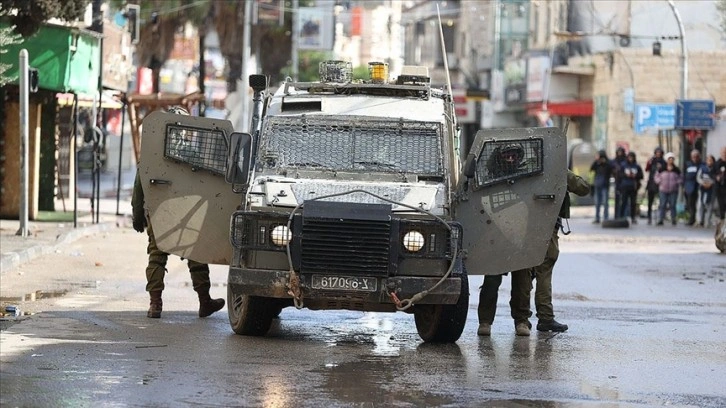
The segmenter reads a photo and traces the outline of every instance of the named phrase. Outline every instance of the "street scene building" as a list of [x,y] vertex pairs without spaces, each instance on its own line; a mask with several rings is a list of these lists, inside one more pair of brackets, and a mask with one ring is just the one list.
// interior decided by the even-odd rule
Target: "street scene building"
[[[148,3],[136,14],[136,8],[115,10],[112,3],[93,2],[103,14],[103,57],[100,94],[91,80],[80,86],[50,84],[48,74],[40,73],[40,89],[49,91],[50,111],[57,111],[57,155],[45,154],[38,165],[37,209],[54,210],[54,198],[71,199],[75,186],[74,166],[100,180],[95,169],[111,182],[114,172],[127,174],[114,182],[119,192],[128,192],[128,176],[138,158],[139,138],[137,128],[144,110],[131,114],[121,107],[123,96],[141,96],[125,107],[138,110],[146,95],[158,91],[174,100],[201,91],[210,115],[229,118],[242,125],[249,107],[234,93],[224,88],[225,72],[264,72],[269,56],[261,52],[261,43],[275,41],[274,31],[307,16],[324,25],[319,42],[298,43],[295,54],[281,61],[290,74],[309,63],[311,53],[327,54],[328,58],[350,61],[354,67],[364,67],[370,61],[386,62],[392,78],[399,74],[403,65],[427,65],[434,85],[446,86],[446,62],[462,134],[463,153],[478,129],[569,124],[568,141],[576,162],[602,148],[612,154],[618,145],[647,158],[657,145],[674,152],[683,164],[692,147],[716,156],[725,139],[720,113],[726,105],[725,73],[713,62],[724,58],[724,41],[715,1],[603,1],[587,3],[571,1],[498,0],[494,1],[319,1],[300,5],[300,14],[278,1],[253,2],[249,62],[238,66],[240,54],[228,51],[230,38],[220,42],[217,26],[207,24],[203,36],[199,25],[189,21],[168,32],[168,24],[185,21],[177,11],[154,14]],[[134,46],[146,31],[162,33],[171,47],[164,62],[160,56]],[[70,109],[74,94],[79,95],[79,123],[86,136],[72,148],[69,143]],[[3,182],[7,197],[13,197],[14,163],[7,154]],[[45,121],[38,136],[52,141],[55,127],[47,108]],[[91,5],[83,22],[66,25],[70,31],[91,27]],[[96,108],[102,116],[101,137],[89,117]],[[26,41],[44,46],[48,28]],[[13,150],[11,121],[2,133]],[[98,76],[69,69],[70,79]],[[7,216],[15,212],[9,198],[2,205]],[[16,54],[22,44],[11,44],[5,57]],[[81,187],[81,195],[101,195],[92,188]],[[231,33],[244,33],[244,20]],[[15,111],[6,108],[5,115],[13,121]],[[73,149],[78,151],[77,164],[70,159]],[[120,150],[123,134],[132,136]],[[101,50],[98,38],[88,44]],[[46,141],[39,147],[54,150]],[[12,83],[3,88],[12,94]]]

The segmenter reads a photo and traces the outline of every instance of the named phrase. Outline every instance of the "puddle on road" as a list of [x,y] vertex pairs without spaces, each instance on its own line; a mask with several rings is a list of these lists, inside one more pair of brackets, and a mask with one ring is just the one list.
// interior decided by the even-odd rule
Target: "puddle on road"
[[425,392],[397,379],[395,374],[401,369],[397,360],[383,357],[360,361],[336,364],[326,364],[323,368],[313,371],[323,375],[325,381],[316,388],[338,400],[365,407],[384,406],[440,406],[455,403],[454,399],[447,396]]

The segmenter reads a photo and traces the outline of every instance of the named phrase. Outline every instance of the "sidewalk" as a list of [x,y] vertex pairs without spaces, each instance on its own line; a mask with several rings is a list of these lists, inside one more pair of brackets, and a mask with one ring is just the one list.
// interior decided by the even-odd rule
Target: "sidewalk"
[[[131,212],[130,197],[119,200],[119,215],[116,214],[116,199],[99,199],[99,222],[94,224],[91,212],[91,204],[89,199],[78,199],[77,228],[73,224],[73,204],[66,202],[66,211],[44,212],[39,220],[29,221],[28,226],[28,237],[17,235],[21,223],[17,220],[0,220],[0,249],[2,256],[0,263],[0,277],[5,275],[9,271],[37,257],[54,252],[58,246],[72,242],[84,236],[92,235],[115,228],[130,226],[131,222]],[[57,201],[55,209],[62,209],[62,204]]]

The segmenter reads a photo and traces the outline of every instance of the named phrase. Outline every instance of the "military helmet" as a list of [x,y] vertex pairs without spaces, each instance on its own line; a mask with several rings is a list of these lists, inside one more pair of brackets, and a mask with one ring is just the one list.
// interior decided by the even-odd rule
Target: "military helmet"
[[167,111],[169,113],[185,115],[189,116],[189,112],[184,108],[180,106],[176,105],[168,108]]
[[512,159],[518,163],[524,156],[524,151],[523,147],[519,144],[510,144],[504,146],[500,149],[498,153],[501,158],[508,158]]

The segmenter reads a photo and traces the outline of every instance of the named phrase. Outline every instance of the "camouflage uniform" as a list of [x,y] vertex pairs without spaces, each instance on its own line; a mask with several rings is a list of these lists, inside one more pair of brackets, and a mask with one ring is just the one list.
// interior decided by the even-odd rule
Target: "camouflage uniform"
[[[139,174],[137,170],[132,197],[132,213],[134,229],[142,233],[145,227],[148,236],[148,242],[147,253],[149,258],[146,270],[147,283],[146,290],[150,293],[151,305],[147,317],[160,317],[162,305],[161,298],[161,293],[164,289],[164,276],[166,272],[166,265],[168,258],[168,254],[162,251],[157,247],[152,227],[144,208],[144,195]],[[224,305],[224,299],[211,299],[209,292],[211,285],[209,275],[209,268],[207,264],[200,263],[189,259],[188,264],[194,290],[198,293],[200,302],[199,317],[205,317],[221,309]]]

